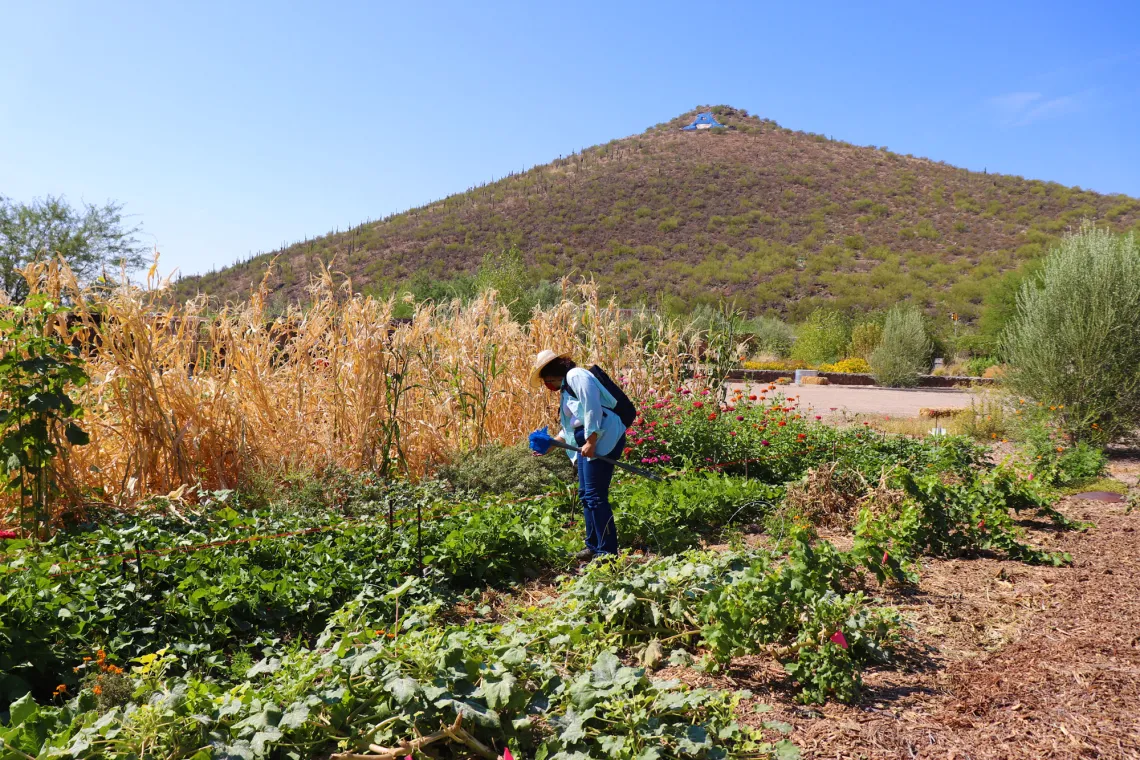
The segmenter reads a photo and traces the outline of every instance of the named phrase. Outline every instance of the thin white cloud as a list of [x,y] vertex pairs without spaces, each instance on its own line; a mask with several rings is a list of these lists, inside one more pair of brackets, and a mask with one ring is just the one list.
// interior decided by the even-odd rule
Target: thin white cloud
[[1026,126],[1035,122],[1059,116],[1076,111],[1080,108],[1080,99],[1073,94],[1046,99],[1041,92],[1012,92],[989,98],[987,102],[996,115],[1000,124],[1009,127]]
[[993,97],[989,99],[990,104],[1000,111],[1007,114],[1016,114],[1021,112],[1031,104],[1042,97],[1041,93],[1037,92],[1014,92]]
[[1055,98],[1038,103],[1027,110],[1015,124],[1015,126],[1024,126],[1037,121],[1058,116],[1076,111],[1079,107],[1079,100],[1074,96],[1069,95]]

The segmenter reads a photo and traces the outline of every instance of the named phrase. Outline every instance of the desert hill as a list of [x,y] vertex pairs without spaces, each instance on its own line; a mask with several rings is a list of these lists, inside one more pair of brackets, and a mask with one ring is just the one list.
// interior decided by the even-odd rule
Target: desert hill
[[175,290],[180,297],[202,292],[223,301],[245,295],[275,255],[278,266],[270,281],[277,301],[299,298],[322,261],[352,279],[355,290],[388,293],[417,274],[443,279],[476,269],[487,252],[518,246],[535,279],[555,279],[565,274],[592,274],[604,289],[628,304],[658,300],[678,310],[729,296],[751,313],[778,312],[796,317],[823,303],[847,310],[876,309],[909,297],[933,313],[956,311],[968,319],[977,316],[985,292],[1001,274],[1041,255],[1055,238],[1085,218],[1120,229],[1140,226],[1140,201],[1019,177],[970,171],[876,147],[863,147],[785,128],[727,106],[712,109],[725,128],[681,132],[705,106],[632,137],[623,138],[383,220],[299,243],[214,273],[181,279]]

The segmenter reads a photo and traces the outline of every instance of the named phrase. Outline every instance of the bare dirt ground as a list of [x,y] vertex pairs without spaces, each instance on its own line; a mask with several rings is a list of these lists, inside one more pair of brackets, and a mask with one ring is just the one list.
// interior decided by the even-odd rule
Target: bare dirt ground
[[[804,386],[788,385],[778,387],[780,392],[789,397],[794,396],[804,409],[809,407],[817,414],[824,416],[846,412],[850,414],[874,414],[904,417],[916,417],[921,408],[969,408],[972,396],[968,391],[951,389],[920,389],[914,390],[882,388],[871,386]],[[768,384],[731,384],[729,388],[742,387],[749,393],[766,388]]]
[[[866,673],[866,695],[860,705],[797,706],[779,684],[779,667],[768,658],[742,658],[724,678],[698,677],[754,691],[756,703],[773,707],[769,712],[742,715],[748,722],[785,721],[793,726],[789,737],[808,758],[954,758],[962,760],[1009,758],[1140,758],[1140,530],[1140,515],[1125,504],[1068,499],[1057,505],[1068,516],[1096,524],[1086,532],[1058,532],[1042,522],[1024,523],[1033,543],[1072,554],[1073,566],[1059,568],[1031,566],[990,557],[926,561],[918,589],[888,593],[886,601],[899,607],[910,625],[909,642],[898,666]],[[1140,467],[1137,458],[1114,460],[1111,474],[1135,488]]]

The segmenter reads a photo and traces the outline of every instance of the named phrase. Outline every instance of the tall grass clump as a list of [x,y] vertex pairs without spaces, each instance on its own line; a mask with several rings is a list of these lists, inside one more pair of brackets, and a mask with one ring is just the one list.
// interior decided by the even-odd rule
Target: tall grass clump
[[[410,323],[393,320],[394,300],[355,295],[349,282],[336,283],[327,270],[313,282],[307,302],[275,315],[267,308],[268,290],[263,283],[247,300],[212,311],[203,298],[171,306],[163,289],[120,287],[107,295],[84,291],[64,265],[50,261],[26,270],[31,290],[72,304],[71,315],[83,337],[75,342],[91,381],[72,395],[83,411],[90,444],[70,449],[64,502],[112,501],[128,506],[146,495],[192,486],[210,490],[234,487],[253,471],[284,473],[335,468],[419,477],[469,451],[494,444],[513,445],[536,427],[556,420],[553,399],[526,386],[533,355],[546,346],[569,352],[582,364],[601,363],[636,399],[679,384],[693,361],[695,340],[677,323],[658,318],[649,323],[624,319],[614,303],[601,300],[593,284],[568,285],[554,306],[534,309],[521,325],[492,289],[466,303],[418,304]],[[0,524],[13,505],[0,502]]]
[[798,328],[796,340],[791,353],[791,358],[803,361],[813,365],[824,363],[833,363],[843,358],[850,340],[850,326],[846,317],[840,313],[826,309],[817,309],[811,313],[806,321]]
[[926,371],[932,343],[927,335],[922,313],[913,306],[897,305],[888,312],[878,347],[871,353],[870,362],[873,376],[880,385],[895,387],[909,387],[917,385],[921,374]]
[[1047,257],[1039,275],[1023,284],[1017,298],[1017,310],[1002,341],[1010,368],[1005,380],[1010,389],[1056,409],[1062,428],[1076,440],[1105,442],[1134,431],[1140,423],[1140,244],[1133,233],[1122,236],[1086,224],[1076,233],[1065,237]]

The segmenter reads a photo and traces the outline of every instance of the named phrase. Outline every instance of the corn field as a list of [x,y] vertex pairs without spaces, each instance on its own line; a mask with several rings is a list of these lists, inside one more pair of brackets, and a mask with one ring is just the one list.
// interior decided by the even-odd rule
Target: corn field
[[[535,354],[544,347],[570,352],[580,364],[601,363],[636,398],[659,388],[679,384],[697,341],[678,324],[655,317],[622,318],[615,304],[601,301],[593,285],[563,283],[563,300],[551,308],[534,312],[528,324],[518,325],[492,291],[468,303],[420,304],[410,322],[392,319],[394,302],[353,294],[349,281],[338,285],[327,270],[311,284],[308,302],[271,316],[264,283],[245,300],[211,313],[204,297],[173,306],[165,302],[163,289],[124,287],[100,295],[82,288],[64,264],[37,264],[24,272],[34,290],[70,305],[74,340],[91,381],[72,395],[85,411],[81,423],[91,436],[89,445],[69,447],[56,474],[65,507],[95,501],[127,507],[148,495],[236,487],[251,470],[274,473],[312,472],[329,466],[418,477],[462,451],[490,443],[512,444],[540,425],[556,421],[556,400],[548,391],[530,389],[526,380]],[[0,509],[0,525],[14,509],[11,502]]]

